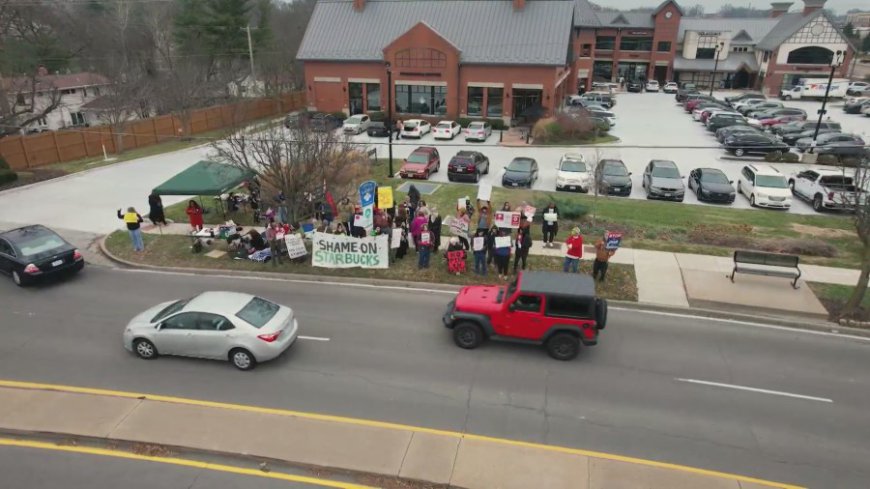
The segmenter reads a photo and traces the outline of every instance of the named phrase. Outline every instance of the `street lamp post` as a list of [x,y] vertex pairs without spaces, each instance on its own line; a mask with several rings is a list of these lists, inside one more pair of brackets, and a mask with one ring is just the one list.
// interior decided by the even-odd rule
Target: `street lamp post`
[[709,96],[713,97],[713,92],[715,84],[715,78],[717,73],[718,67],[719,55],[721,51],[724,46],[724,42],[720,42],[716,44],[714,54],[714,69],[711,78]]
[[814,150],[822,121],[826,112],[826,106],[828,99],[833,78],[836,70],[842,63],[846,52],[839,50],[835,52],[831,62],[831,69],[821,109],[818,112],[819,116],[817,124],[814,130],[813,137],[809,151],[810,153],[814,153]]
[[393,131],[392,112],[393,108],[392,99],[392,76],[391,65],[388,61],[386,64],[387,78],[387,98],[388,112],[387,121],[388,139],[389,177],[393,178],[393,149],[392,145],[393,139]]

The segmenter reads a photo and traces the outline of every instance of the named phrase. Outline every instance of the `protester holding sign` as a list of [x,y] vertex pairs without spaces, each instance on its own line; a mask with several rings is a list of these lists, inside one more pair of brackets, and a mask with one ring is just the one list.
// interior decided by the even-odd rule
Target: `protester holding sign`
[[516,254],[515,255],[513,269],[514,274],[516,274],[519,262],[522,260],[522,270],[526,269],[529,251],[532,245],[532,239],[530,233],[530,227],[528,222],[524,221],[520,226],[515,243]]
[[456,218],[459,222],[458,228],[459,226],[460,232],[456,236],[458,237],[460,242],[465,250],[469,250],[470,246],[467,235],[470,223],[470,219],[465,208],[463,208],[458,210],[458,213]]
[[268,243],[272,258],[272,263],[274,267],[281,263],[281,251],[279,235],[284,235],[283,230],[281,230],[278,224],[273,222],[269,226],[266,230],[266,239]]
[[423,224],[421,228],[417,244],[418,262],[418,269],[429,268],[430,259],[432,242],[431,235],[426,224]]
[[495,260],[495,238],[498,237],[500,230],[497,226],[493,225],[490,229],[486,234],[485,246],[487,250],[487,265],[493,264]]
[[410,231],[414,242],[415,249],[419,248],[420,237],[424,227],[427,227],[428,219],[423,213],[419,213],[414,219],[411,223],[410,227]]
[[465,272],[467,255],[460,242],[457,237],[450,237],[448,248],[445,253],[445,260],[446,258],[449,273],[458,275],[461,273]]
[[483,276],[487,276],[487,248],[486,244],[487,238],[487,229],[478,229],[475,235],[472,239],[472,246],[474,257],[474,272],[479,275]]
[[496,265],[500,280],[504,280],[508,278],[508,265],[510,260],[511,248],[511,239],[509,235],[502,230],[499,230],[494,243],[494,252]]
[[477,230],[483,229],[485,231],[489,229],[492,223],[492,217],[489,206],[489,202],[484,200],[478,199],[476,203],[477,210],[478,214],[477,225]]
[[568,272],[569,268],[574,273],[578,273],[579,269],[579,262],[582,257],[583,245],[583,241],[579,227],[573,228],[569,237],[566,241],[566,254],[563,266],[563,272]]
[[604,239],[600,238],[595,244],[596,256],[593,265],[593,271],[592,273],[593,279],[597,279],[601,282],[603,282],[609,265],[609,260],[615,253],[617,249],[608,249]]
[[394,223],[393,233],[394,241],[397,237],[399,241],[392,243],[396,250],[395,255],[395,260],[402,260],[407,253],[409,248],[408,233],[408,228],[405,219],[397,216]]
[[543,222],[542,226],[544,246],[548,247],[553,247],[553,242],[558,231],[558,209],[554,202],[550,202],[548,206],[543,211]]

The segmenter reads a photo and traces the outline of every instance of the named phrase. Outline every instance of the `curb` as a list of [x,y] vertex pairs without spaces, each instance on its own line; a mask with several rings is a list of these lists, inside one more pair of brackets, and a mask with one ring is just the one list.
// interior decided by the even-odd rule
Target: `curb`
[[[449,292],[458,292],[462,286],[456,285],[421,282],[334,276],[324,276],[305,274],[293,274],[273,272],[252,272],[232,270],[217,270],[204,268],[166,267],[136,263],[116,256],[109,252],[105,244],[108,234],[99,239],[99,250],[110,260],[128,268],[168,272],[189,273],[204,275],[229,275],[311,282],[334,282],[363,285],[372,285],[412,289],[431,289]],[[617,307],[638,311],[648,311],[713,319],[751,323],[762,323],[783,327],[843,335],[850,335],[870,339],[870,329],[865,329],[842,326],[830,322],[810,321],[803,317],[783,316],[753,315],[714,309],[690,308],[615,300],[608,300],[610,304]]]

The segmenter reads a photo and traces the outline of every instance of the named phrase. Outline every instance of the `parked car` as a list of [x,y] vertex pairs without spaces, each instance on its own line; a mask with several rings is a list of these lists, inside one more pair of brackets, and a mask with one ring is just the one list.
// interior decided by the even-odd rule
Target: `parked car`
[[442,139],[452,140],[456,135],[460,134],[462,128],[456,121],[440,121],[432,130],[433,138],[437,140]]
[[589,191],[593,184],[594,180],[594,174],[592,166],[586,163],[583,155],[578,153],[567,153],[561,157],[557,167],[556,190],[579,191],[585,193]]
[[628,92],[639,93],[643,92],[644,86],[642,82],[638,80],[632,80],[627,83],[626,88]]
[[123,347],[145,360],[152,360],[161,355],[174,355],[228,361],[241,370],[251,370],[259,363],[278,357],[294,343],[298,334],[298,322],[292,309],[253,295],[243,293],[206,291],[192,298],[160,303],[135,316],[127,325],[123,334]]
[[758,206],[772,208],[787,209],[791,207],[792,201],[791,194],[786,179],[777,169],[767,165],[758,164],[743,166],[737,185],[737,192],[742,194],[748,199],[752,207]]
[[728,107],[718,102],[713,101],[711,102],[706,102],[700,103],[696,105],[692,112],[692,116],[693,120],[702,122],[705,115],[705,111],[709,116],[709,113],[715,110],[721,110],[725,109],[730,110]]
[[431,125],[428,121],[417,119],[412,119],[404,121],[402,129],[402,138],[420,138],[424,135],[431,132]]
[[369,137],[389,137],[391,130],[396,131],[392,127],[388,129],[385,122],[376,121],[372,121],[366,131]]
[[309,126],[313,131],[324,132],[328,132],[333,131],[343,126],[343,120],[332,114],[316,113],[309,118]]
[[726,151],[739,157],[750,154],[764,154],[776,152],[789,152],[789,146],[775,138],[763,133],[736,133],[725,139],[724,146]]
[[291,113],[285,116],[284,122],[284,126],[288,129],[296,129],[308,124],[313,114],[308,112],[302,111]]
[[814,129],[818,125],[822,129],[829,129],[837,131],[840,131],[841,127],[840,123],[828,120],[826,121],[822,121],[820,124],[816,121],[795,121],[780,125],[774,126],[770,128],[772,133],[779,136],[785,136],[786,134],[799,133]]
[[662,90],[664,93],[671,94],[675,94],[677,93],[679,89],[679,85],[675,82],[668,82],[663,86]]
[[642,185],[647,193],[647,199],[652,199],[671,200],[679,202],[683,202],[685,195],[685,187],[678,168],[674,162],[669,160],[651,160],[648,164],[644,171]]
[[505,187],[526,187],[531,188],[538,178],[539,174],[539,169],[536,159],[525,157],[516,157],[505,167],[505,171],[502,177],[502,185]]
[[629,196],[632,190],[631,174],[622,160],[610,159],[602,159],[598,164],[602,166],[601,173],[601,187],[598,192],[610,195]]
[[694,191],[698,200],[702,202],[713,202],[730,204],[734,202],[736,194],[733,184],[721,170],[713,168],[698,168],[691,171],[688,178],[688,187]]
[[865,105],[862,109],[862,114],[865,116],[870,117],[870,105]]
[[485,142],[492,132],[491,126],[489,122],[481,121],[473,121],[465,128],[465,141],[476,141]]
[[847,95],[857,95],[866,91],[870,89],[870,83],[861,81],[856,81],[858,82],[853,82],[848,85],[847,91]]
[[[735,109],[739,112],[744,115],[750,115],[756,112],[763,112],[769,110],[783,108],[783,103],[779,101],[763,101],[759,103],[752,105],[745,105],[738,109]],[[759,99],[751,99],[754,100],[761,100]]]
[[686,99],[684,103],[684,107],[687,113],[691,113],[699,104],[706,102],[716,102],[716,99],[707,95],[699,94],[695,95],[689,95]]
[[870,151],[865,147],[865,143],[859,138],[859,140],[841,141],[833,142],[816,148],[814,152],[819,155],[827,154],[834,155],[841,158],[844,157],[856,157],[861,158],[866,157],[870,157]]
[[581,96],[581,98],[588,101],[599,102],[603,107],[607,109],[611,109],[616,103],[616,98],[613,94],[609,93],[599,92],[587,92]]
[[701,111],[699,121],[706,125],[707,122],[711,116],[721,114],[729,114],[733,115],[738,116],[742,119],[744,118],[737,112],[727,108],[715,107],[709,107]]
[[490,165],[489,159],[481,153],[476,151],[461,150],[449,161],[447,173],[449,181],[468,180],[475,182],[479,181],[481,175],[489,173]]
[[431,174],[440,170],[440,156],[436,147],[422,146],[416,149],[404,160],[399,172],[401,178],[419,178],[428,180]]
[[596,296],[594,280],[589,275],[538,271],[522,271],[508,286],[464,286],[449,304],[442,318],[443,325],[451,330],[455,344],[464,349],[478,348],[486,339],[501,340],[544,346],[552,358],[564,361],[573,359],[579,354],[580,346],[592,346],[598,343],[599,332],[606,327],[608,306],[607,301]]
[[769,127],[793,121],[801,121],[806,120],[807,116],[805,110],[794,108],[783,108],[781,109],[774,109],[760,114],[756,114],[756,117],[749,119],[749,124],[764,127]]
[[354,134],[358,135],[367,130],[371,122],[370,117],[364,114],[359,114],[348,117],[343,123],[342,129],[345,134]]
[[616,125],[616,118],[615,114],[611,111],[601,109],[593,108],[586,108],[592,117],[603,119],[607,121],[608,125],[608,129]]
[[826,210],[854,210],[858,204],[863,204],[866,199],[866,191],[855,186],[853,177],[846,175],[842,170],[830,168],[815,168],[800,172],[790,178],[788,183],[793,195],[811,203],[813,209],[819,212]]
[[[815,133],[815,129],[811,129],[806,131],[798,133],[789,133],[783,136],[782,136],[781,140],[785,143],[791,146],[795,146],[798,140],[804,139],[808,139],[811,141]],[[831,129],[819,129],[818,135],[839,132],[839,130]]]
[[650,80],[646,83],[645,90],[648,92],[657,92],[660,90],[660,86],[658,81],[654,80]]
[[723,127],[716,131],[716,137],[719,143],[723,143],[728,137],[732,135],[745,133],[756,134],[765,134],[760,129],[746,124],[735,124],[735,125]]
[[751,98],[742,100],[729,105],[734,109],[742,112],[742,110],[750,108],[763,103],[768,102],[768,99],[758,98],[753,99]]
[[854,101],[845,103],[843,107],[844,112],[848,114],[860,114],[864,107],[870,105],[870,98],[866,97],[857,97]]
[[707,130],[713,132],[720,128],[738,124],[746,124],[745,119],[741,115],[734,113],[716,113],[709,118],[706,123]]
[[[843,143],[854,146],[863,147],[865,142],[857,135],[838,132],[827,132],[829,133],[819,134],[816,140],[816,147],[814,152],[821,154],[826,146],[838,143]],[[796,148],[802,152],[807,151],[812,145],[812,136],[798,139],[795,144]]]
[[85,264],[82,254],[73,246],[53,231],[41,225],[29,225],[0,233],[0,272],[11,276],[14,283],[19,286],[26,286],[50,278],[74,274],[82,270]]
[[687,83],[683,82],[680,86],[675,96],[676,101],[682,103],[689,95],[694,94],[699,94],[697,87],[694,83]]
[[766,99],[766,96],[764,94],[756,92],[748,92],[732,97],[726,97],[725,102],[732,106],[737,103],[743,101],[750,99]]

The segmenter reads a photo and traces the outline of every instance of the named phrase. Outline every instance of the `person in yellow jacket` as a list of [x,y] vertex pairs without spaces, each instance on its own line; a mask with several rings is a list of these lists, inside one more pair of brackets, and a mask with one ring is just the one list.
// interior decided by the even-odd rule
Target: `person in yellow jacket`
[[122,214],[121,209],[117,209],[117,217],[122,220],[123,220],[127,227],[133,245],[134,251],[139,252],[144,251],[144,243],[140,228],[143,221],[143,219],[133,207],[128,207],[126,213]]

